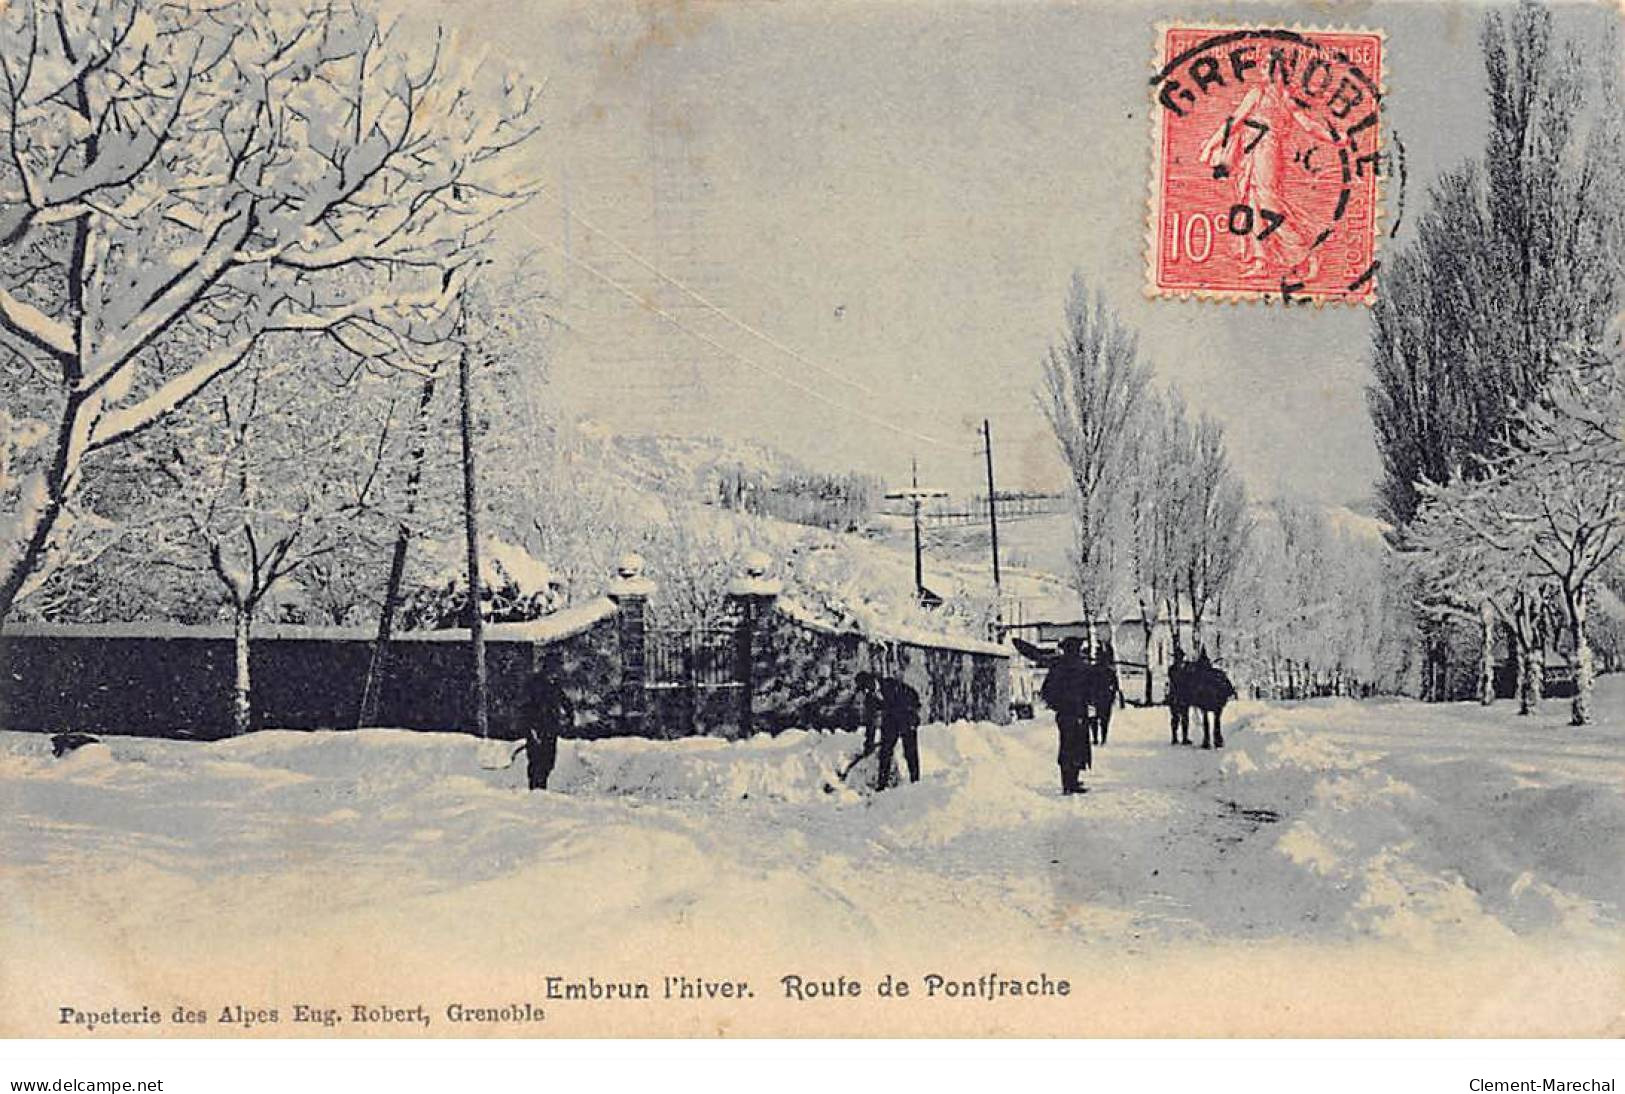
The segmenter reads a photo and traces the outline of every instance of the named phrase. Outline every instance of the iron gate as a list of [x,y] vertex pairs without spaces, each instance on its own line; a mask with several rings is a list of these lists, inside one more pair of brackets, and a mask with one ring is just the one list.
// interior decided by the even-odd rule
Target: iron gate
[[651,729],[662,738],[708,733],[729,734],[730,729],[741,725],[748,689],[739,628],[732,626],[656,627],[645,631],[644,684]]

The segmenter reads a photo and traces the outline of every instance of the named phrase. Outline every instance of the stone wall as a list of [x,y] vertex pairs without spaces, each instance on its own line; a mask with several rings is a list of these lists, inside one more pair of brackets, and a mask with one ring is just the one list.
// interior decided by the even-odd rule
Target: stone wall
[[901,677],[921,694],[923,719],[928,722],[987,721],[1003,724],[1010,720],[1009,651],[992,643],[875,622],[838,625],[823,621],[792,600],[780,596],[777,584],[764,577],[764,562],[757,560],[752,571],[736,583],[731,593],[747,625],[752,704],[749,728],[774,732],[787,728],[840,728],[855,722],[856,676],[860,670]]
[[[230,734],[234,652],[230,626],[126,625],[8,625],[0,634],[0,728],[57,733],[69,729],[93,733],[213,739]],[[527,677],[541,663],[558,670],[580,713],[582,733],[600,735],[620,718],[614,688],[605,684],[621,678],[615,604],[605,600],[531,624],[500,624],[487,628],[486,659],[493,735],[511,736],[514,711]],[[355,727],[362,685],[373,648],[372,635],[362,629],[256,626],[250,649],[254,728],[342,729]],[[389,649],[380,694],[378,725],[419,730],[468,730],[469,651],[467,630],[397,634]]]
[[[655,589],[635,557],[627,558],[610,584],[607,596],[530,623],[487,626],[486,657],[492,735],[517,737],[516,713],[529,674],[542,669],[561,681],[576,707],[575,737],[632,735],[665,738],[695,733],[733,737],[794,727],[829,730],[854,724],[855,676],[862,670],[900,676],[920,692],[926,722],[1009,720],[1009,660],[1005,649],[988,643],[877,624],[832,626],[783,597],[759,557],[728,592],[732,649],[716,651],[731,667],[722,682],[699,688],[648,679],[648,599]],[[213,739],[232,731],[233,638],[229,626],[123,625],[10,625],[0,632],[0,728],[49,732],[65,731]],[[263,625],[256,628],[250,646],[254,728],[353,729],[374,639],[367,630]],[[470,656],[466,630],[400,633],[391,643],[382,678],[378,725],[421,730],[468,731]]]

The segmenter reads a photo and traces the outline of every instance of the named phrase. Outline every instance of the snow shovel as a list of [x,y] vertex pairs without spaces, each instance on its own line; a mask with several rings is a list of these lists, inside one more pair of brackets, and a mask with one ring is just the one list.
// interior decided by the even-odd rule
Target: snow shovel
[[838,780],[844,782],[853,769],[866,758],[874,752],[874,747],[863,748],[848,764],[838,772]]
[[526,747],[522,741],[514,750],[510,755],[510,759],[503,764],[494,767],[483,764],[479,764],[482,770],[493,771],[499,771],[506,770],[512,767],[514,761],[517,757]]

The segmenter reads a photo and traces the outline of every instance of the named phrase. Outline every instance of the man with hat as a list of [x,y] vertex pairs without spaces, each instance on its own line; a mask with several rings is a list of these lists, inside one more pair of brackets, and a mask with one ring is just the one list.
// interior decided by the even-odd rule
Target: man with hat
[[1059,766],[1062,794],[1069,795],[1087,792],[1080,782],[1080,772],[1092,767],[1092,750],[1088,725],[1089,676],[1091,667],[1083,655],[1082,639],[1070,635],[1061,641],[1059,658],[1050,666],[1040,693],[1043,700],[1055,713],[1059,742],[1057,762]]

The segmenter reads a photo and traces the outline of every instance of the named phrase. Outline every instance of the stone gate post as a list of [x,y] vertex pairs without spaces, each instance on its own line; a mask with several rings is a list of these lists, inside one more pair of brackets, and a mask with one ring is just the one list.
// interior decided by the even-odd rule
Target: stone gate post
[[754,731],[753,716],[759,663],[764,661],[768,652],[770,623],[775,601],[782,590],[782,582],[768,576],[772,561],[764,552],[752,551],[743,558],[743,573],[733,579],[728,588],[733,615],[739,620],[735,638],[735,679],[741,683],[739,706],[740,735],[747,736]]
[[617,604],[616,624],[619,639],[621,730],[622,735],[644,735],[647,709],[645,686],[645,643],[648,601],[657,588],[655,582],[644,574],[645,562],[638,554],[627,554],[619,561],[615,575],[608,584],[606,595]]

